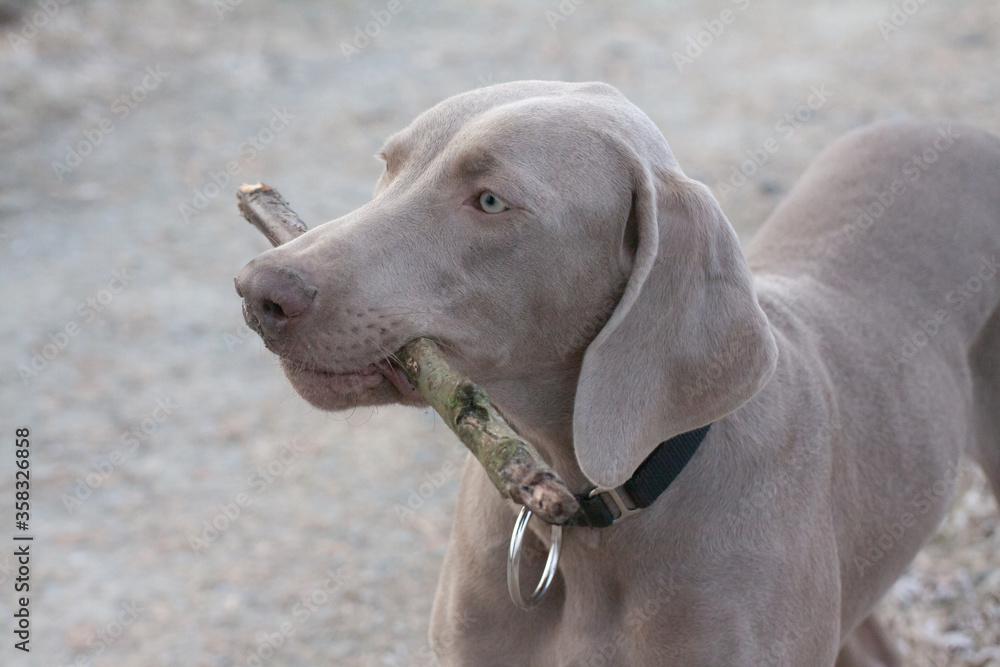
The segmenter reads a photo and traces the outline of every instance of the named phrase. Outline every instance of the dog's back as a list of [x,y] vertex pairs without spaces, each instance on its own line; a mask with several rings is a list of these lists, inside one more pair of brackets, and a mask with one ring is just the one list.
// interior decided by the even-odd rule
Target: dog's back
[[981,463],[996,493],[1000,492],[1000,139],[974,128],[946,122],[923,124],[907,122],[880,124],[851,133],[824,151],[755,237],[747,257],[757,280],[761,303],[776,329],[801,341],[805,330],[819,352],[816,372],[831,389],[832,492],[835,496],[845,605],[842,616],[846,631],[889,586],[942,516],[955,481],[959,456],[963,448]]
[[951,311],[942,332],[957,334],[967,347],[1000,301],[1000,282],[996,269],[1000,259],[1000,138],[974,128],[944,121],[936,123],[893,122],[874,125],[848,134],[823,151],[754,239],[747,257],[755,274],[806,275],[840,291],[866,296],[865,303],[880,308],[888,306],[899,309],[899,316],[909,324],[913,315]]

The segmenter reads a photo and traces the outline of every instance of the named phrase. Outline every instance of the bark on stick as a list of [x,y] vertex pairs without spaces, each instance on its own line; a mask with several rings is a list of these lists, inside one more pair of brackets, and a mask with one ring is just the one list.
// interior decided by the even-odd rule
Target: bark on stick
[[[533,446],[518,436],[496,411],[485,391],[453,369],[435,343],[427,338],[417,338],[403,346],[396,355],[410,381],[479,461],[502,496],[520,503],[549,523],[564,525],[579,508],[578,502],[562,480],[541,457]],[[254,185],[243,184],[236,195],[241,213],[276,246],[288,242],[307,231],[307,227],[276,190],[259,183]]]
[[245,219],[261,231],[274,246],[283,245],[309,230],[305,224],[277,191],[262,183],[252,184],[242,184],[236,195],[240,211]]

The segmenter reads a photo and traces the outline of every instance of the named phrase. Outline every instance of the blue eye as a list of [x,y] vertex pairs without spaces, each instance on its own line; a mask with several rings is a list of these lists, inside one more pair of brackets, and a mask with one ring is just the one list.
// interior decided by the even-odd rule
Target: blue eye
[[482,210],[487,213],[492,214],[500,213],[508,209],[505,203],[491,192],[485,191],[479,196],[479,203]]

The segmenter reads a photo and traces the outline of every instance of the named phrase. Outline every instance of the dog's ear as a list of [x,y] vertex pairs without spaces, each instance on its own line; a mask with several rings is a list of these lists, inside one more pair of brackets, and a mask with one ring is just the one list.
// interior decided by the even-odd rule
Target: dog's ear
[[623,294],[612,315],[585,352],[575,398],[573,431],[577,460],[584,474],[598,486],[613,487],[623,483],[658,444],[676,435],[703,426],[735,410],[765,386],[776,366],[777,348],[767,320],[756,299],[751,275],[734,231],[706,186],[690,179],[672,165],[654,167],[630,150],[625,151],[632,182],[632,213],[623,234],[626,252],[634,253],[631,272]]

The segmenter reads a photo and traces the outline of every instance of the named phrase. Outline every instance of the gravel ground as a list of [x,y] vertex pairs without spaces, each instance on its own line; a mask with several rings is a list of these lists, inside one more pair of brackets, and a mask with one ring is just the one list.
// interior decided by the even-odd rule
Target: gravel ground
[[[333,415],[313,411],[290,390],[274,360],[243,325],[232,279],[242,265],[266,247],[260,235],[238,220],[231,192],[239,181],[263,180],[279,187],[311,224],[331,219],[365,202],[380,168],[372,156],[384,137],[442,98],[486,83],[528,78],[607,81],[619,87],[659,124],[688,173],[713,187],[742,238],[747,239],[822,146],[852,127],[893,116],[950,116],[1000,132],[1000,17],[995,0],[795,3],[790,0],[600,3],[587,0],[536,3],[195,1],[0,3],[6,23],[0,24],[0,275],[5,297],[0,316],[0,427],[7,443],[18,426],[32,433],[31,659],[11,647],[13,557],[5,546],[0,557],[1,664],[189,666],[282,665],[431,665],[425,627],[448,534],[462,452],[431,414],[398,408]],[[913,665],[1000,665],[1000,538],[997,510],[977,471],[969,470],[949,518],[880,608]],[[780,147],[745,183],[729,189],[735,165],[770,138]],[[0,498],[13,494],[13,448],[3,446]],[[3,539],[15,533],[10,507],[4,504]],[[395,510],[410,500],[422,504],[405,518]],[[375,36],[345,49],[365,27]]]

